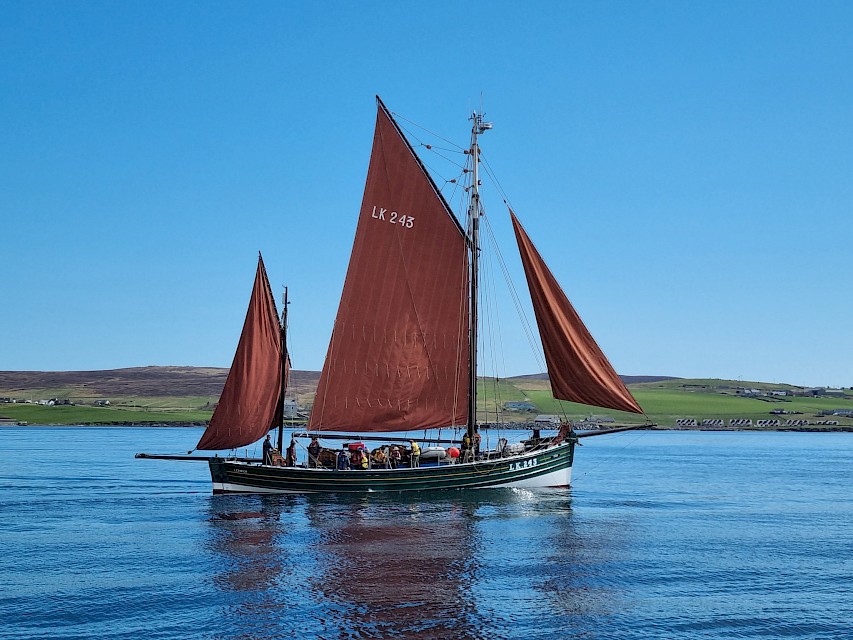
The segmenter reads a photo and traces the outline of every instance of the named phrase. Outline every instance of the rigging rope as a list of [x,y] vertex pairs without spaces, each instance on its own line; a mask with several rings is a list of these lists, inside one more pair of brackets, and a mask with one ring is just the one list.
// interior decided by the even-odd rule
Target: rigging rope
[[536,334],[533,330],[532,325],[524,311],[524,309],[517,291],[512,281],[510,273],[501,253],[493,230],[487,218],[483,218],[486,222],[485,227],[491,247],[494,252],[502,272],[514,306],[521,322],[525,334],[536,359],[542,370],[546,370],[546,366],[543,355],[535,338]]
[[402,120],[420,129],[458,149],[463,152],[467,151],[466,148],[438,134],[407,118],[396,112],[391,112],[392,114],[398,122]]
[[[393,114],[398,121],[403,121],[411,126],[400,125],[402,129],[422,147],[446,164],[462,169],[455,178],[447,179],[434,163],[423,163],[433,173],[445,181],[441,191],[450,184],[455,185],[447,197],[449,204],[458,196],[460,200],[453,206],[458,211],[466,210],[467,227],[470,231],[470,217],[465,204],[465,194],[470,191],[472,178],[471,157],[467,148],[395,112]],[[487,313],[480,317],[478,324],[485,330],[478,332],[478,341],[483,348],[481,352],[489,354],[493,374],[492,391],[495,402],[496,420],[501,417],[499,373],[503,374],[505,367],[502,337],[500,330],[500,316],[497,312],[496,304],[483,287],[480,294],[483,308]],[[535,359],[541,371],[547,371],[547,365],[531,321],[527,316],[498,245],[491,225],[480,202],[481,219],[492,249],[501,269],[514,306]],[[481,169],[506,205],[512,207],[509,197],[497,177],[486,156],[480,151],[479,155]],[[574,403],[554,398],[554,409],[564,420],[568,420],[569,411]],[[449,145],[439,146],[425,141],[418,132],[422,132]],[[460,153],[466,154],[466,162],[462,165],[450,155]],[[496,290],[494,286],[494,269],[488,271],[492,281],[492,296]],[[498,366],[496,353],[500,351],[501,368]],[[497,326],[492,328],[493,315]],[[498,332],[497,343],[494,331]],[[490,336],[485,336],[487,329]],[[648,415],[643,416],[649,421]],[[485,258],[491,257],[483,254]]]

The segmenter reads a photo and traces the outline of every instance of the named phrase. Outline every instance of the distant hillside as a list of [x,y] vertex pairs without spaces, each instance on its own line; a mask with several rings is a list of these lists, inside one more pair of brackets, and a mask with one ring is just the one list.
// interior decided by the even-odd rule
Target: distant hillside
[[[229,370],[225,368],[157,366],[97,371],[75,371],[55,372],[33,371],[0,371],[0,396],[15,396],[38,391],[58,398],[163,397],[177,396],[190,397],[219,397]],[[291,374],[291,386],[296,393],[310,393],[315,389],[319,378],[319,372],[293,370]]]
[[[554,400],[546,373],[504,379],[480,378],[478,407],[485,422],[497,415],[509,422],[526,422],[535,413],[565,415],[573,420],[583,420],[592,415],[622,423],[646,421],[646,417],[663,426],[725,422],[735,420],[769,428],[785,427],[789,420],[798,423],[809,420],[808,428],[853,429],[853,390],[831,389],[804,389],[785,384],[706,379],[686,379],[663,376],[622,376],[646,413],[642,416]],[[27,371],[0,372],[0,418],[32,424],[201,424],[208,421],[219,398],[228,373],[224,368],[186,367],[142,367],[101,371],[39,372]],[[319,378],[319,372],[293,370],[288,395],[305,408],[312,406]],[[506,407],[517,403],[529,405],[524,409]]]
[[[125,397],[151,398],[160,397],[219,397],[229,370],[225,368],[166,366],[150,366],[96,371],[66,371],[58,372],[36,371],[0,371],[0,396],[16,396],[38,392],[42,395],[61,398],[102,398]],[[313,396],[321,373],[313,371],[292,370],[290,390],[297,395]],[[539,373],[508,378],[508,382],[529,383],[545,383],[535,385],[547,387],[548,373]],[[674,380],[678,378],[663,376],[621,376],[626,384],[648,383]]]

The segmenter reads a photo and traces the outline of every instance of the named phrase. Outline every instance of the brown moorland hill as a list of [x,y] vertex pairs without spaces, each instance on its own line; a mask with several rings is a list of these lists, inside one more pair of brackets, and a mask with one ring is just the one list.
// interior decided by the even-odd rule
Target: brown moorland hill
[[[63,390],[65,395],[84,397],[112,397],[220,396],[228,372],[228,368],[165,366],[150,366],[96,371],[69,371],[57,372],[35,371],[0,371],[0,395],[14,396],[18,393],[34,389],[45,390]],[[313,391],[319,378],[319,372],[293,370],[291,374],[291,388],[297,393]]]
[[[0,396],[19,397],[34,393],[45,399],[50,397],[80,399],[93,398],[158,398],[177,397],[211,398],[212,403],[220,395],[228,373],[227,368],[176,366],[149,366],[95,371],[0,371]],[[292,370],[288,395],[298,397],[302,403],[311,404],[321,373],[314,371]],[[523,392],[549,389],[548,373],[508,377],[507,382]],[[657,382],[676,379],[668,376],[621,376],[626,384]]]

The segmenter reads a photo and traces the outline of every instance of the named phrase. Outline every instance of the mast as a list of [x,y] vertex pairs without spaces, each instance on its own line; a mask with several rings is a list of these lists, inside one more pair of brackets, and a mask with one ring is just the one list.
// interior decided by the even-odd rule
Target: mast
[[479,249],[479,219],[481,212],[479,192],[479,155],[478,136],[487,130],[492,129],[492,123],[484,122],[482,112],[475,111],[470,118],[473,122],[470,153],[472,157],[472,179],[469,206],[471,261],[470,294],[469,361],[469,404],[467,432],[472,440],[476,428],[477,396],[477,350],[478,328],[478,287]]
[[288,289],[285,285],[283,296],[283,307],[282,311],[280,335],[281,345],[281,357],[280,364],[281,368],[280,409],[281,414],[278,432],[278,449],[280,453],[284,451],[283,446],[283,439],[285,416],[285,395],[287,383],[287,365],[288,357],[286,332],[287,334]]

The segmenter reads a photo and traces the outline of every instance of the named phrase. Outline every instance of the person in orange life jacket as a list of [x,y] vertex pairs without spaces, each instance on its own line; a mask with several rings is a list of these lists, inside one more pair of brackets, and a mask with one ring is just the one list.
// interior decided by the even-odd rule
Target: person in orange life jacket
[[373,451],[371,455],[373,468],[388,468],[388,459],[383,447],[378,447]]
[[478,460],[480,455],[481,436],[476,429],[473,438],[473,442],[474,460]]
[[419,467],[419,462],[421,453],[419,445],[413,440],[410,440],[411,450],[410,467],[413,468]]
[[354,451],[352,455],[351,464],[352,468],[357,469],[362,469],[362,470],[367,468],[367,459],[363,449],[359,448]]

